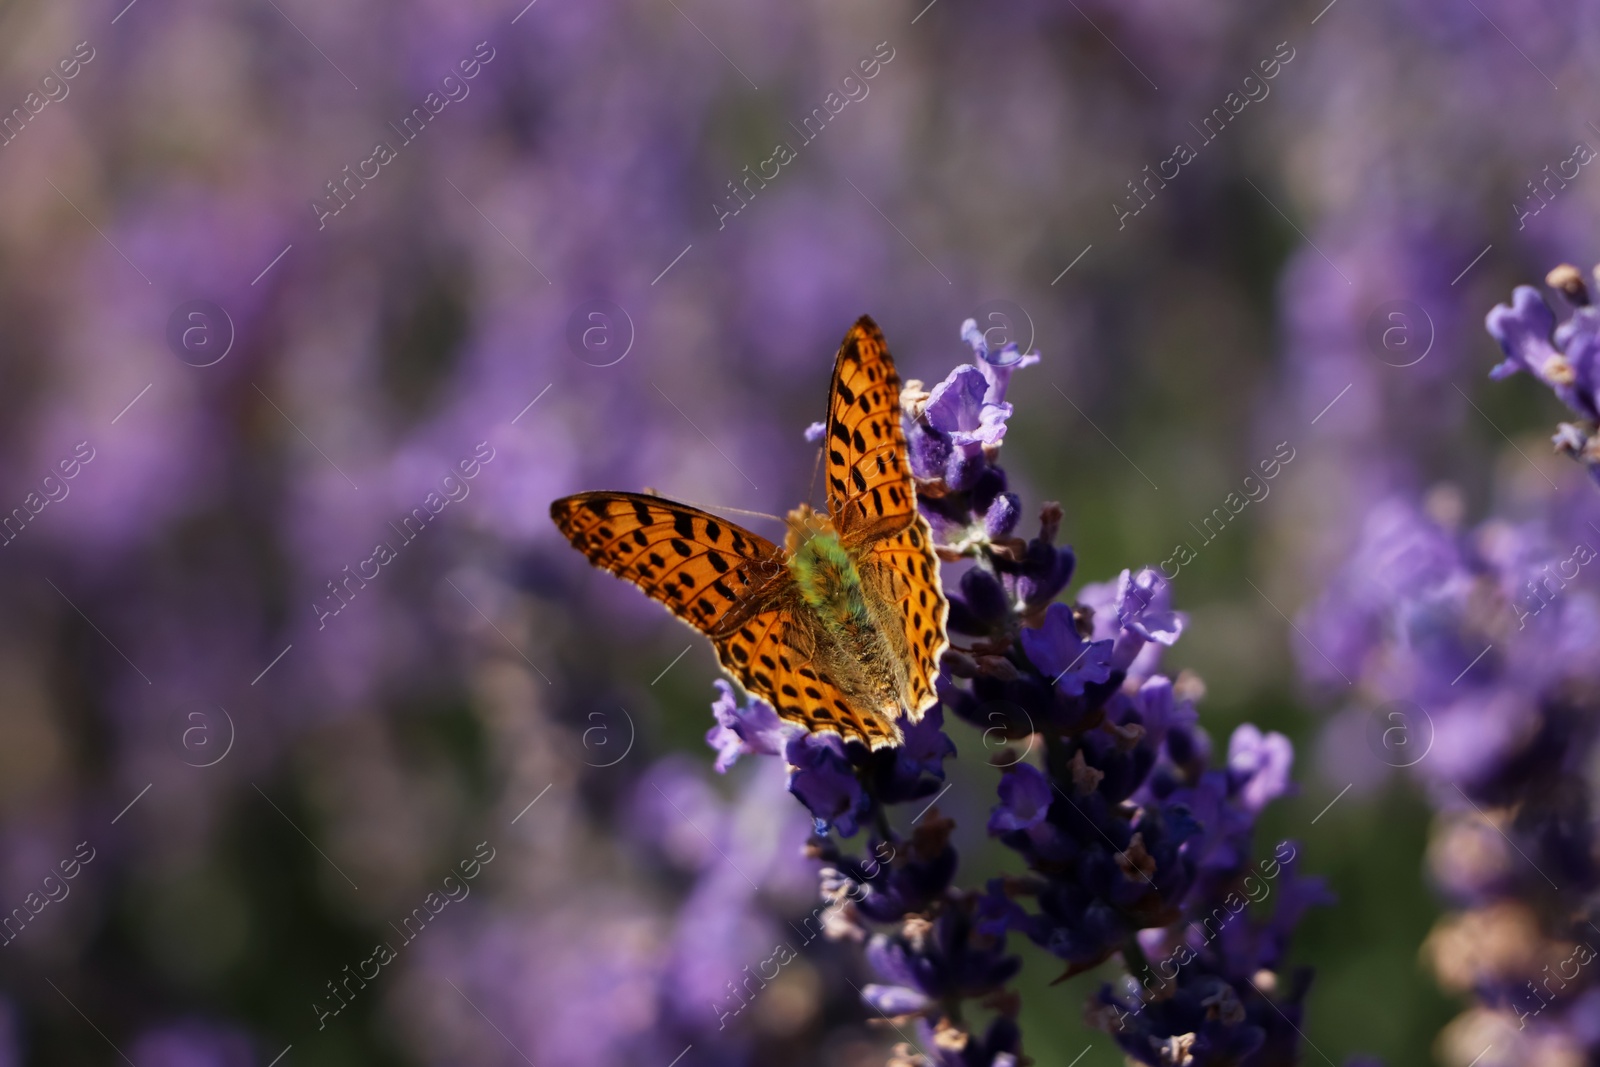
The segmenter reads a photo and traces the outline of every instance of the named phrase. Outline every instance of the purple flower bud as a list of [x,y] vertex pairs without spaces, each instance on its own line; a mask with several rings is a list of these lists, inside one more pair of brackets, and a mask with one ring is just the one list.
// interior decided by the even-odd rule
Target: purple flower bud
[[961,576],[960,583],[960,595],[970,616],[985,628],[978,633],[1002,627],[1011,610],[1010,600],[1004,587],[991,571],[982,567],[974,567]]
[[970,496],[971,510],[975,513],[985,513],[1001,493],[1005,492],[1008,486],[1007,476],[1003,468],[987,464],[973,486]]
[[1009,538],[1015,529],[1021,516],[1021,505],[1019,497],[1015,494],[1007,492],[996,497],[985,513],[984,520],[986,534],[992,540],[997,541]]

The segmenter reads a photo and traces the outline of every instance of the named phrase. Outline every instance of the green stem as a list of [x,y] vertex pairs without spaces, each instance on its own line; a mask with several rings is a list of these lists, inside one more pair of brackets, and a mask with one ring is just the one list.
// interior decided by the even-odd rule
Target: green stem
[[1130,936],[1120,949],[1127,971],[1137,980],[1139,971],[1149,969],[1149,962],[1137,940],[1136,936]]
[[875,826],[882,840],[886,842],[891,840],[892,832],[887,817],[886,810],[882,804],[874,803]]

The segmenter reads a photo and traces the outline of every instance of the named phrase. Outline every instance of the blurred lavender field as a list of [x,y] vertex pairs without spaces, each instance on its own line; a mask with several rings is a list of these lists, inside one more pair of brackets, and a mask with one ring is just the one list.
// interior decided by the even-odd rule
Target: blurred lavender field
[[[705,739],[718,671],[706,642],[572,552],[549,523],[550,500],[582,489],[656,489],[680,500],[780,514],[816,494],[807,425],[821,418],[837,339],[864,312],[878,320],[905,378],[936,382],[971,354],[959,331],[967,317],[1042,359],[1013,384],[1005,469],[1030,508],[1053,499],[1087,581],[1160,566],[1189,627],[1163,668],[1204,678],[1199,722],[1220,752],[1245,720],[1293,739],[1295,792],[1260,815],[1257,851],[1293,836],[1300,871],[1325,877],[1338,900],[1305,916],[1289,958],[1317,969],[1304,1005],[1302,1062],[1473,1063],[1600,1063],[1599,999],[1564,1015],[1560,1048],[1460,1023],[1487,980],[1459,961],[1460,917],[1523,891],[1487,877],[1469,806],[1507,803],[1489,707],[1510,692],[1592,693],[1591,567],[1562,604],[1558,665],[1526,638],[1467,678],[1482,702],[1434,724],[1445,747],[1409,770],[1370,725],[1395,699],[1456,709],[1451,654],[1420,666],[1383,643],[1394,611],[1470,615],[1467,592],[1440,609],[1427,583],[1490,571],[1510,589],[1600,513],[1585,470],[1550,450],[1560,405],[1534,381],[1488,379],[1501,354],[1483,315],[1558,263],[1598,259],[1600,8],[1511,0],[1006,2],[736,4],[725,0],[347,3],[64,0],[0,7],[0,909],[0,1065],[122,1063],[148,1067],[345,1064],[884,1064],[904,1037],[852,989],[876,981],[850,939],[817,941],[733,1019],[728,990],[817,906],[817,864],[801,850],[813,827],[775,760],[745,760],[720,777]],[[1061,960],[1018,937],[1023,1048],[1038,1063],[1110,1067],[1125,1051],[1082,1019],[1085,1000],[1121,972],[1111,962],[1053,986]],[[948,716],[950,814],[967,886],[1010,869],[1011,855],[982,829],[997,799],[984,731]],[[1580,804],[1560,824],[1583,853],[1593,813]],[[1481,525],[1498,555],[1449,540]],[[1592,884],[1581,856],[1559,882]]]

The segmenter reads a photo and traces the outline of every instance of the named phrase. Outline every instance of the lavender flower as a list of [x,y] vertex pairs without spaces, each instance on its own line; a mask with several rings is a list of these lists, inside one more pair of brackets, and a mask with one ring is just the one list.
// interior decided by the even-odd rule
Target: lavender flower
[[716,767],[719,773],[725,773],[741,755],[776,755],[783,752],[789,739],[804,731],[795,725],[784,723],[764,700],[748,695],[743,702],[731,683],[724,679],[718,679],[713,682],[721,694],[711,707],[718,723],[706,734],[706,742],[719,752]]
[[1582,274],[1573,266],[1563,265],[1552,270],[1545,280],[1549,286],[1561,292],[1574,309],[1569,317],[1557,326],[1555,314],[1538,291],[1529,285],[1516,287],[1511,305],[1499,304],[1486,317],[1486,327],[1504,349],[1506,359],[1491,371],[1491,377],[1501,379],[1525,370],[1547,386],[1579,417],[1577,422],[1562,422],[1552,439],[1557,451],[1568,454],[1584,464],[1593,479],[1600,483],[1600,358],[1600,311],[1593,307]]
[[[1309,906],[1333,903],[1321,880],[1299,878],[1292,869],[1293,847],[1286,843],[1291,859],[1264,861],[1258,870],[1241,875],[1227,892],[1195,893],[1181,924],[1140,934],[1122,993],[1102,986],[1089,1017],[1110,1032],[1132,1061],[1162,1067],[1177,1063],[1289,1063],[1298,1061],[1303,1001],[1310,984],[1310,970],[1300,967],[1286,977],[1280,974],[1290,932]],[[1277,906],[1269,919],[1256,918],[1246,911],[1249,900],[1265,900],[1279,877]]]
[[[1589,966],[1600,943],[1592,771],[1600,735],[1596,730],[1600,601],[1579,578],[1600,545],[1600,502],[1590,493],[1555,492],[1535,501],[1518,523],[1496,518],[1463,530],[1459,498],[1439,489],[1422,508],[1397,499],[1373,513],[1351,559],[1307,617],[1312,633],[1328,639],[1331,655],[1358,685],[1387,703],[1368,714],[1403,706],[1402,739],[1415,746],[1389,760],[1386,729],[1376,753],[1420,780],[1437,812],[1428,866],[1440,891],[1455,910],[1437,923],[1423,950],[1442,986],[1476,1001],[1440,1035],[1441,1053],[1452,1062],[1503,1065],[1588,1061],[1600,1053],[1600,1032],[1592,1025],[1600,998],[1600,972]],[[1593,433],[1592,310],[1580,275],[1565,266],[1546,279],[1577,308],[1562,326],[1534,288],[1518,287],[1511,304],[1491,311],[1486,325],[1507,353],[1495,376],[1526,370],[1544,380],[1585,422],[1558,433],[1557,441],[1582,439],[1574,454],[1596,473],[1584,450]],[[1306,662],[1306,675],[1320,679],[1324,670]]]
[[[877,752],[799,731],[785,735],[770,709],[749,698],[742,706],[724,683],[709,739],[721,770],[739,754],[783,752],[791,790],[816,820],[810,853],[822,863],[823,899],[840,909],[837,935],[859,940],[878,979],[861,989],[866,1004],[882,1015],[920,1027],[926,1052],[898,1047],[891,1063],[987,1067],[1021,1062],[1015,998],[1004,989],[1021,964],[1004,950],[1009,933],[1023,935],[1064,961],[1064,978],[1120,954],[1130,970],[1145,962],[1145,949],[1188,952],[1162,992],[1101,990],[1090,1015],[1141,1063],[1286,1063],[1298,1054],[1297,1024],[1310,973],[1278,978],[1290,933],[1307,906],[1330,901],[1323,884],[1292,874],[1293,846],[1285,842],[1267,875],[1250,869],[1252,831],[1265,805],[1288,792],[1293,752],[1286,738],[1245,725],[1233,733],[1224,767],[1210,767],[1210,744],[1196,722],[1200,683],[1157,674],[1161,652],[1181,637],[1186,618],[1172,608],[1170,584],[1152,569],[1124,570],[1114,582],[1086,586],[1075,606],[1054,601],[1073,576],[1073,550],[1055,545],[1063,514],[1053,503],[1042,508],[1039,533],[1026,541],[1013,534],[1022,509],[997,461],[1011,407],[1004,399],[1012,372],[1039,361],[1010,349],[992,354],[971,319],[962,327],[979,365],[961,365],[931,390],[909,381],[902,398],[920,507],[933,524],[941,557],[972,562],[951,594],[950,631],[969,640],[947,653],[938,686],[942,704],[906,730],[904,746]],[[890,830],[886,808],[936,792],[956,747],[943,731],[942,708],[983,729],[1042,749],[1038,765],[1016,751],[1003,766],[987,830],[1021,858],[1027,873],[992,879],[981,893],[956,888],[950,819],[929,811],[905,838]],[[1278,879],[1279,902],[1271,917],[1235,920],[1256,886]],[[981,1035],[965,1020],[963,1002],[986,1004],[996,1015]],[[871,828],[866,857],[847,854],[828,835],[852,836]]]

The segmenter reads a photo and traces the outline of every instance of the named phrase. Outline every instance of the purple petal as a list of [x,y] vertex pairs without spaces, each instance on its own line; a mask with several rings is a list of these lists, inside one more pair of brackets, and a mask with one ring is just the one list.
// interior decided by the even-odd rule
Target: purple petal
[[842,743],[836,735],[813,735],[801,732],[790,738],[785,748],[785,757],[790,766],[788,789],[813,814],[819,833],[824,833],[831,827],[847,838],[859,830],[859,820],[869,809],[871,803],[844,754]]
[[943,715],[942,705],[936,704],[926,712],[918,722],[902,726],[903,744],[895,751],[899,772],[910,778],[926,773],[943,778],[942,761],[957,754],[954,742],[942,731]]
[[1084,642],[1078,635],[1071,610],[1066,604],[1054,603],[1047,608],[1042,625],[1038,629],[1025,627],[1021,632],[1022,647],[1030,662],[1054,682],[1059,691],[1068,696],[1082,695],[1086,683],[1103,683],[1110,678],[1113,641]]
[[1011,375],[1016,370],[1036,364],[1041,360],[1037,352],[1020,354],[1016,343],[1008,343],[997,353],[991,353],[985,334],[978,327],[975,319],[967,319],[962,323],[961,336],[973,350],[978,368],[985,378],[987,386],[983,400],[986,404],[1004,404]]
[[978,366],[988,383],[984,398],[985,402],[991,404],[1004,404],[1011,376],[1015,371],[1040,363],[1039,353],[1034,352],[1017,356],[1012,355],[1016,350],[1015,344],[1006,346],[1005,355],[982,360]]
[[718,752],[716,769],[723,774],[742,755],[779,755],[789,738],[801,730],[797,727],[783,722],[766,702],[754,697],[741,704],[734,686],[724,679],[717,679],[713,682],[720,694],[711,707],[718,724],[706,733],[706,742]]
[[916,973],[904,945],[882,934],[877,934],[870,939],[866,947],[865,954],[868,962],[876,973],[887,982],[907,987],[918,986]]
[[988,832],[992,834],[1031,829],[1046,818],[1051,800],[1051,786],[1044,774],[1029,764],[1022,763],[1009,768],[998,784],[1000,803],[993,808],[988,823]]
[[1553,313],[1537,289],[1520,285],[1514,290],[1512,305],[1498,305],[1486,315],[1485,325],[1501,346],[1507,358],[1490,372],[1492,378],[1501,379],[1524,368],[1550,387],[1565,404],[1584,417],[1592,419],[1600,415],[1596,408],[1594,388],[1594,335],[1596,327],[1593,311],[1566,324],[1558,336],[1566,342],[1576,342],[1575,360],[1561,353],[1551,342],[1555,321]]
[[1292,743],[1282,734],[1275,732],[1264,734],[1252,724],[1246,722],[1237,728],[1230,739],[1228,755],[1228,768],[1233,779],[1240,784],[1240,801],[1248,811],[1258,813],[1271,801],[1286,794],[1290,786],[1290,773],[1293,762]]
[[1573,390],[1591,419],[1600,417],[1600,308],[1582,307],[1577,309],[1569,320],[1558,327],[1555,332],[1556,343],[1571,365],[1576,379]]
[[1497,380],[1524,369],[1537,373],[1556,352],[1550,341],[1555,322],[1553,313],[1538,291],[1530,286],[1519,286],[1514,289],[1512,305],[1498,304],[1486,316],[1485,324],[1488,331],[1500,344],[1507,358],[1490,372]]
[[986,380],[978,368],[964,364],[955,368],[946,379],[932,388],[923,416],[931,427],[951,436],[959,444],[969,444],[971,440],[962,440],[960,435],[969,435],[980,428],[984,394],[988,387]]
[[1117,593],[1117,616],[1119,624],[1132,630],[1143,638],[1168,646],[1174,644],[1183,630],[1184,618],[1170,609],[1170,584],[1157,570],[1146,568],[1131,576],[1129,571],[1124,570],[1118,580]]

